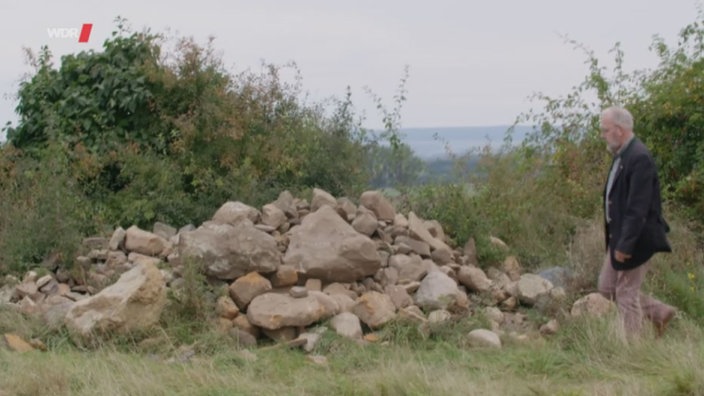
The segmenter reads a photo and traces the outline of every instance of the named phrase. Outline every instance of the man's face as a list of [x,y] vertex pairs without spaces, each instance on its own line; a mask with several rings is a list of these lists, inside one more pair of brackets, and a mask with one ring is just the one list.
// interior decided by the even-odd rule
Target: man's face
[[617,125],[607,116],[602,118],[600,123],[601,137],[606,141],[609,151],[613,153],[617,153],[621,146],[623,141],[624,132],[622,128]]

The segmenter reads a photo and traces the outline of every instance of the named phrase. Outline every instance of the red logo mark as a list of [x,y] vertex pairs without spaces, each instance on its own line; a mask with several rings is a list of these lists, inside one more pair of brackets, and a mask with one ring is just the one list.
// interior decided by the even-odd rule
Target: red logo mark
[[84,23],[82,26],[80,34],[78,41],[80,43],[87,43],[89,40],[93,24],[91,23]]

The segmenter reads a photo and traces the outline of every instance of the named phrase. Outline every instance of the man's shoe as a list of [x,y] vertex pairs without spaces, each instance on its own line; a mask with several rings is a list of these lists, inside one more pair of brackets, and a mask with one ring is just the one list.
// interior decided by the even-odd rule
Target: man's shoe
[[677,310],[673,309],[667,313],[662,320],[654,322],[656,333],[656,337],[658,338],[662,337],[670,321],[675,317],[676,311]]

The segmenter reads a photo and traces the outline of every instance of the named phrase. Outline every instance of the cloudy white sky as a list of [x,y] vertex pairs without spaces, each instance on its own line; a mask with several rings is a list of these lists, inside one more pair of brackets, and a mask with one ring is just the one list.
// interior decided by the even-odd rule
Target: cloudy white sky
[[[114,17],[124,16],[136,31],[148,26],[154,32],[176,31],[180,36],[191,36],[203,44],[210,35],[231,71],[258,70],[262,61],[279,64],[295,61],[302,74],[302,86],[312,100],[344,95],[346,85],[351,87],[358,110],[366,113],[367,126],[378,127],[382,123],[363,87],[370,87],[390,109],[405,66],[409,66],[408,94],[402,113],[403,127],[478,126],[511,124],[517,115],[532,107],[528,97],[538,91],[554,95],[565,94],[585,76],[587,71],[584,55],[565,42],[563,36],[582,42],[604,60],[609,59],[608,50],[620,41],[626,55],[625,65],[628,70],[655,67],[657,59],[648,49],[655,33],[673,43],[680,29],[696,20],[700,0],[599,0],[583,1],[563,0],[427,1],[405,0],[360,0],[350,1],[320,0],[233,0],[229,1],[127,0],[106,2],[67,0],[49,1],[3,0],[0,4],[0,124],[16,120],[14,94],[23,75],[32,70],[24,61],[23,47],[35,50],[46,44],[56,56],[84,50],[99,50],[115,26]],[[75,39],[49,37],[48,28],[80,28],[83,23],[94,23],[89,43],[81,44]]]

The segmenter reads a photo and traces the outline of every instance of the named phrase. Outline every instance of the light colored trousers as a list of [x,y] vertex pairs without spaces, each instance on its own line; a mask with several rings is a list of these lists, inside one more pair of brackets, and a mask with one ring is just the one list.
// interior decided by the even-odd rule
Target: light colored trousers
[[641,329],[644,317],[655,323],[662,322],[675,308],[656,299],[642,293],[640,288],[651,263],[647,262],[631,270],[616,271],[612,266],[610,256],[607,252],[598,280],[598,290],[605,297],[615,301],[622,319],[626,335],[637,335]]

